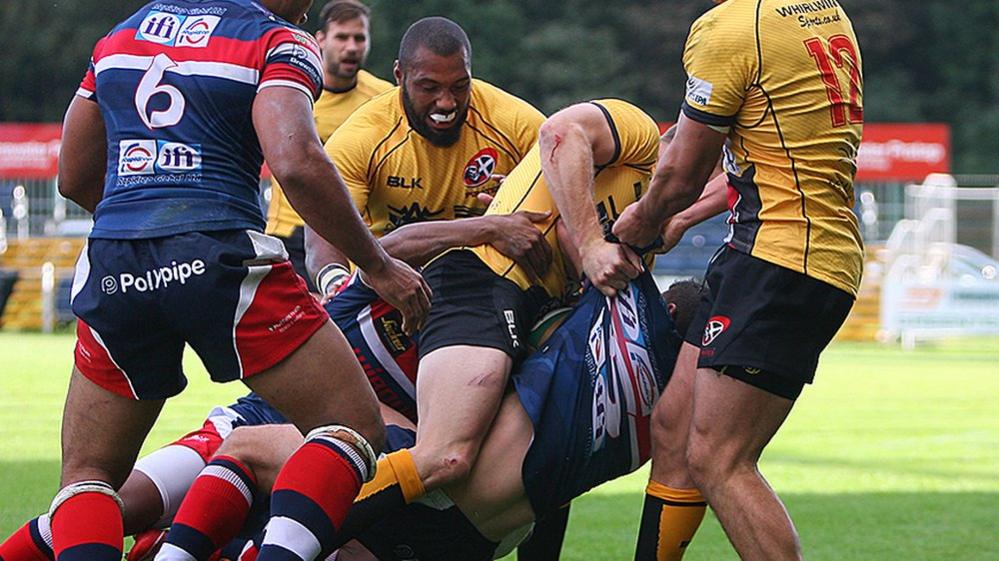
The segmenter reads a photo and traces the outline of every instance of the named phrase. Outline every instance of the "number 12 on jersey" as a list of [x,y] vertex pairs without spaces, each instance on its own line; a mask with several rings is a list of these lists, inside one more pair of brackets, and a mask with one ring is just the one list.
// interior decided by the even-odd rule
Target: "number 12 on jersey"
[[[863,108],[861,100],[862,84],[861,69],[856,47],[847,35],[834,35],[828,39],[828,46],[822,38],[812,38],[804,42],[805,47],[816,62],[831,105],[830,110],[833,127],[863,123]],[[840,81],[832,65],[842,70],[848,65],[849,79],[849,103],[845,102]]]

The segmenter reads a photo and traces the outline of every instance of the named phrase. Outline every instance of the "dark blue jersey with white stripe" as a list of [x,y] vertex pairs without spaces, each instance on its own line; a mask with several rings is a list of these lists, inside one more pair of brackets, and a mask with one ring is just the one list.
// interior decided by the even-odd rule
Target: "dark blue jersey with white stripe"
[[322,68],[319,49],[312,37],[271,13],[258,3],[245,0],[159,0],[144,6],[97,43],[89,68],[76,95],[98,102],[106,126],[108,159],[104,195],[95,212],[94,238],[130,239],[151,238],[192,231],[263,228],[264,220],[258,197],[259,178],[263,157],[250,114],[256,94],[264,88],[276,86],[296,88],[314,100],[322,88]]

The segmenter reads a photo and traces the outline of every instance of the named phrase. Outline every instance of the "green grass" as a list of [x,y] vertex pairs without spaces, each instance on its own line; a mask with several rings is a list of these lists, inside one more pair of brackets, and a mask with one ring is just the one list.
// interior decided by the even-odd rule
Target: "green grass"
[[[959,344],[942,344],[909,352],[873,344],[835,344],[825,353],[815,385],[806,390],[787,422],[764,454],[762,470],[785,501],[798,527],[807,558],[814,560],[999,560],[999,383],[999,340],[976,340]],[[72,337],[0,333],[0,534],[7,535],[28,518],[44,510],[57,487],[60,413],[71,362]],[[594,490],[574,504],[563,560],[622,560],[631,559],[647,470],[642,471]],[[191,383],[186,393],[168,404],[146,447],[151,449],[199,425],[210,406],[226,402],[242,392],[240,385],[211,385],[196,359],[186,363]],[[737,559],[716,521],[709,515],[684,559],[694,561]]]

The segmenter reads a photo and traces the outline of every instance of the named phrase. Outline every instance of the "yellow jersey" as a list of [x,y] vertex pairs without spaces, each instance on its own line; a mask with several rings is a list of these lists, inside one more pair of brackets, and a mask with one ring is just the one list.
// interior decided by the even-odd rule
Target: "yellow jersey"
[[[355,109],[373,97],[392,88],[392,84],[375,76],[364,70],[360,70],[357,75],[357,81],[354,87],[344,90],[324,89],[314,106],[314,118],[320,140],[324,143]],[[287,200],[279,184],[275,180],[272,184],[271,199],[268,210],[266,234],[289,237],[295,228],[303,226],[304,222]]]
[[[615,153],[611,160],[598,166],[594,171],[594,198],[599,218],[606,232],[623,210],[646,192],[656,165],[659,141],[659,129],[653,118],[629,102],[613,99],[591,101],[602,110],[614,135]],[[548,219],[534,225],[541,230],[552,249],[553,260],[547,273],[541,280],[541,286],[549,298],[564,299],[576,290],[566,272],[566,262],[557,237],[555,225],[560,215],[542,174],[539,146],[535,145],[525,159],[504,181],[486,214],[508,214],[523,210],[552,213]],[[512,281],[525,291],[536,285],[523,268],[488,244],[470,248],[494,273]]]
[[851,22],[837,0],[728,0],[699,17],[689,32],[683,59],[688,79],[682,110],[686,117],[713,127],[730,127],[725,163],[732,191],[730,197],[732,230],[728,244],[738,250],[818,279],[855,295],[862,275],[863,249],[854,207],[853,184],[863,119],[863,85],[861,56]]
[[524,157],[535,142],[544,116],[528,103],[484,81],[473,80],[469,107],[458,141],[449,147],[435,146],[410,126],[402,105],[401,88],[395,88],[373,99],[355,112],[327,141],[326,150],[338,168],[359,211],[375,236],[379,237],[400,226],[428,220],[446,220],[482,215],[487,207],[476,199],[479,193],[494,193],[498,186],[497,175],[507,175]]

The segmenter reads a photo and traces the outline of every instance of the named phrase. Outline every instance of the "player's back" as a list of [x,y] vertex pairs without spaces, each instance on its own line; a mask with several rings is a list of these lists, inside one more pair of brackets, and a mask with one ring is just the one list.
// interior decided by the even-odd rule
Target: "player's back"
[[692,27],[684,58],[689,77],[684,110],[688,116],[710,125],[732,126],[730,153],[726,158],[726,169],[739,198],[733,209],[734,230],[731,244],[742,251],[822,280],[849,292],[855,292],[860,276],[862,252],[857,221],[851,210],[854,204],[853,182],[863,119],[861,56],[851,22],[837,0],[729,0],[702,16]]
[[148,4],[116,27],[95,46],[91,65],[77,95],[98,101],[107,130],[108,156],[104,196],[96,211],[92,238],[149,238],[186,232],[237,229],[262,230],[264,223],[258,196],[259,174],[263,156],[252,122],[252,105],[258,90],[272,86],[294,87],[314,99],[321,84],[321,66],[318,49],[311,37],[254,2],[239,0],[166,0]]

